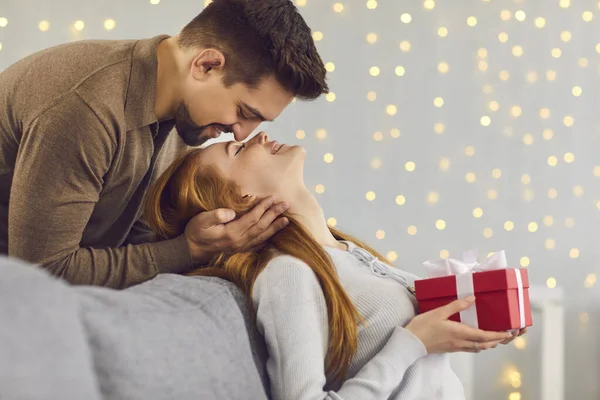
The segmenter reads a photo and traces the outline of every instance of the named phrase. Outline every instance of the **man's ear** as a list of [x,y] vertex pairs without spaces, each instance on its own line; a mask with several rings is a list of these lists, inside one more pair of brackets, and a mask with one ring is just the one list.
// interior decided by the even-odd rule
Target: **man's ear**
[[213,72],[222,72],[225,64],[225,56],[220,50],[208,48],[200,51],[193,60],[191,68],[192,76],[197,80],[202,80],[209,76]]

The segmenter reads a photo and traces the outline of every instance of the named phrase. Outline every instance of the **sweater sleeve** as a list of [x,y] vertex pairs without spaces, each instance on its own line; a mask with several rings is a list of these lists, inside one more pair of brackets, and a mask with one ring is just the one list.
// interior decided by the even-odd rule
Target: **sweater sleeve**
[[417,360],[426,354],[425,348],[418,338],[401,327],[396,328],[381,351],[374,357],[353,377],[345,381],[337,392],[326,391],[325,359],[328,341],[328,324],[325,298],[316,276],[310,267],[301,261],[289,256],[281,256],[272,260],[258,277],[253,290],[253,302],[257,315],[257,326],[260,333],[264,336],[268,351],[267,370],[270,379],[271,391],[274,400],[292,399],[297,400],[369,400],[387,399],[395,388],[400,384],[407,369]]
[[9,203],[9,234],[8,247],[9,255],[41,265],[50,272],[74,284],[91,284],[116,288],[123,288],[149,279],[161,272],[184,272],[193,266],[186,239],[182,236],[166,241],[122,246],[111,248],[95,248],[80,246],[83,233],[103,189],[104,177],[111,165],[116,148],[116,139],[107,130],[94,113],[76,94],[72,92],[25,127],[16,161]]

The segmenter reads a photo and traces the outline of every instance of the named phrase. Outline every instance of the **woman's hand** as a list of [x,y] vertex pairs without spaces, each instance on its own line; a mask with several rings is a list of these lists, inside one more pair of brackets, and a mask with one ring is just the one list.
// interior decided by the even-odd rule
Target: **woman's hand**
[[199,214],[190,220],[185,229],[185,234],[193,261],[196,265],[208,262],[212,256],[221,252],[234,253],[248,250],[261,244],[289,223],[287,218],[277,218],[288,209],[288,205],[284,203],[274,203],[274,198],[266,198],[259,203],[249,212],[237,220],[233,221],[236,216],[234,211],[226,209],[219,209]]
[[411,321],[405,328],[419,338],[426,348],[428,353],[441,353],[465,351],[466,352],[477,352],[492,348],[506,340],[513,338],[512,334],[508,332],[497,332],[485,331],[473,328],[461,323],[448,320],[450,316],[468,308],[474,304],[474,297],[457,300],[447,305],[416,316]]
[[520,336],[521,336],[527,332],[527,328],[523,328],[513,333],[511,337],[500,343],[504,344],[508,344],[511,343],[514,339]]

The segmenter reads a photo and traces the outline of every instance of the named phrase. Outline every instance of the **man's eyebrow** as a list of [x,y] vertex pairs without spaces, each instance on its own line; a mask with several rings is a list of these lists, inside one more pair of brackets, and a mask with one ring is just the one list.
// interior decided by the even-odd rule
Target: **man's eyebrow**
[[263,116],[261,112],[245,103],[246,102],[242,102],[243,106],[246,108],[253,114],[263,122],[267,121],[271,122],[273,120],[269,120]]

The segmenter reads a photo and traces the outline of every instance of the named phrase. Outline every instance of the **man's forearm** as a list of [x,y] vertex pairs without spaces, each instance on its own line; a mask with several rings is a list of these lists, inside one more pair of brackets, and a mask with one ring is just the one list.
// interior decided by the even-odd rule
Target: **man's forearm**
[[183,235],[177,238],[165,241],[136,245],[128,245],[123,247],[98,249],[92,248],[81,248],[64,257],[52,260],[26,260],[38,263],[54,275],[62,278],[72,284],[93,285],[122,289],[148,280],[160,273],[180,273],[190,270],[193,265],[185,236]]

